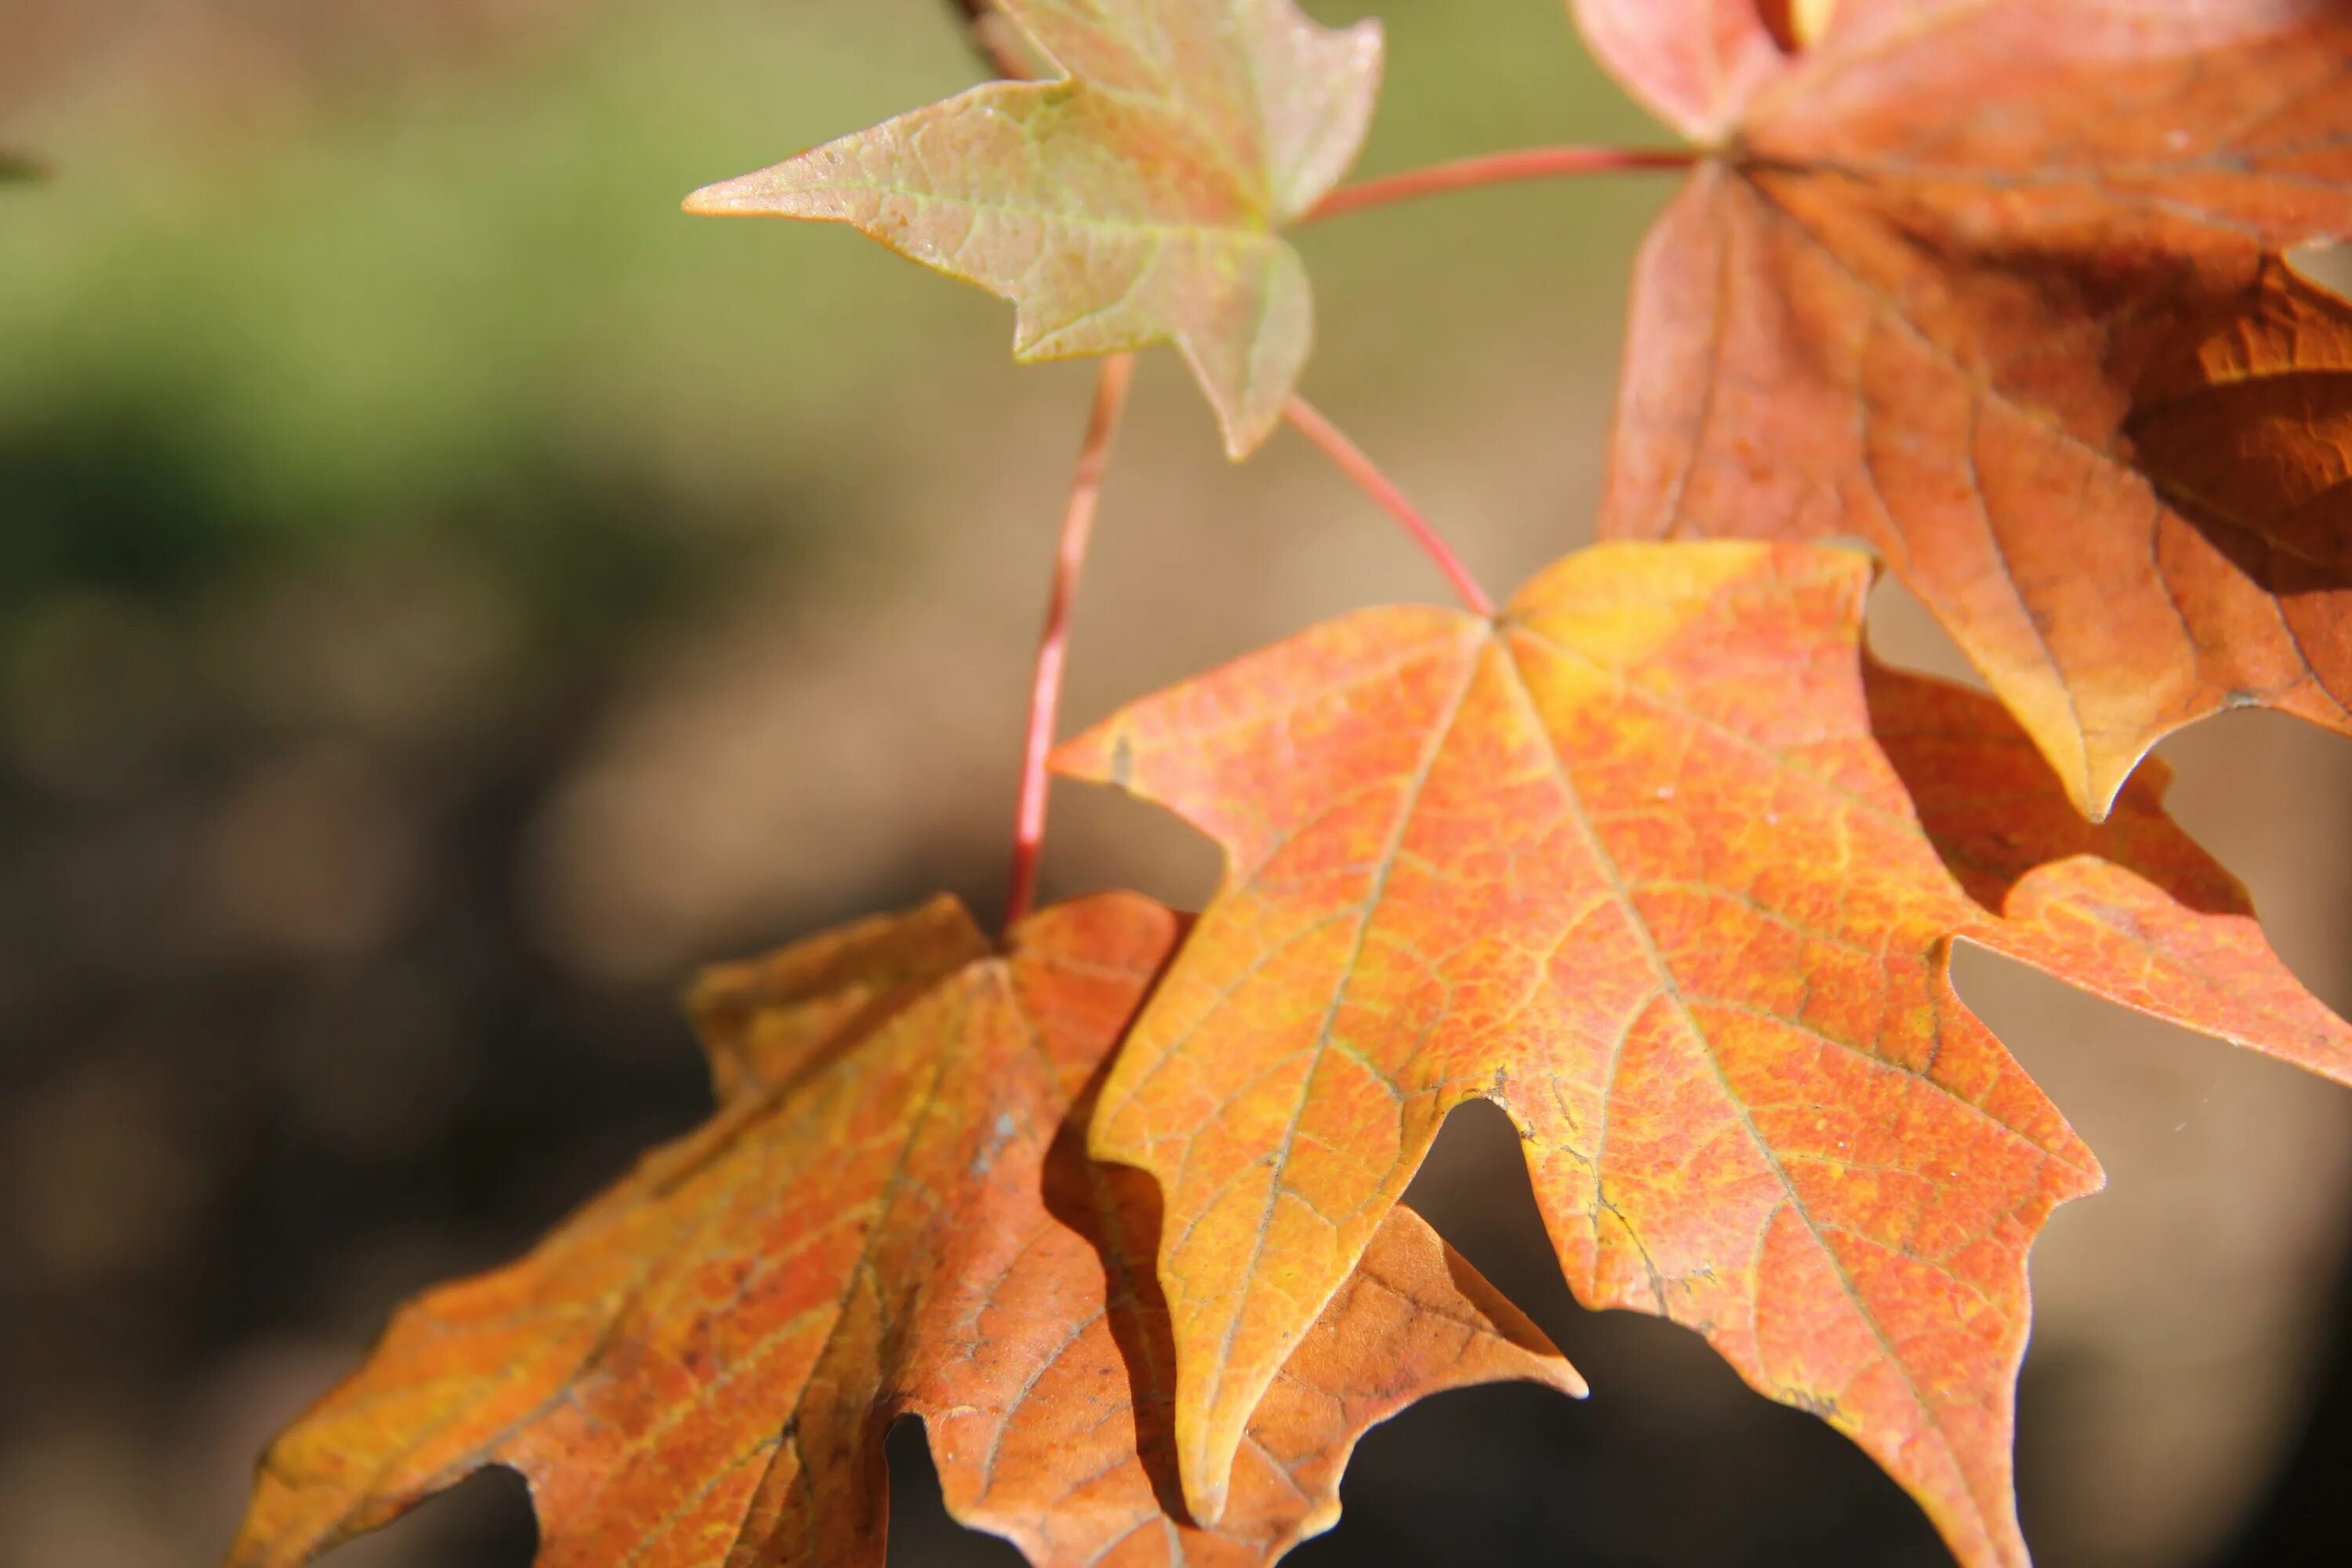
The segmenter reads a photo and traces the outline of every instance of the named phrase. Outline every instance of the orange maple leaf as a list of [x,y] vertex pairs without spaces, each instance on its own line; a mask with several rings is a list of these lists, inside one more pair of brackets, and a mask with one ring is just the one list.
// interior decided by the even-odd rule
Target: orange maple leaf
[[1303,262],[1279,232],[1308,212],[1352,164],[1368,131],[1380,84],[1382,34],[1374,23],[1335,33],[1308,22],[1289,0],[999,0],[1000,9],[1068,75],[1048,83],[992,83],[695,195],[687,207],[697,214],[775,216],[849,224],[908,258],[1015,302],[1017,357],[1030,361],[1108,353],[1172,342],[1188,361],[1220,418],[1230,455],[1244,457],[1275,428],[1312,347],[1312,297]]
[[2352,9],[2318,0],[1841,0],[1801,49],[1759,0],[1573,0],[1601,58],[1664,119],[1715,149],[1653,229],[1639,263],[1601,529],[1605,537],[1864,538],[1929,606],[2032,734],[2082,809],[2099,815],[2156,740],[2219,709],[2257,703],[2352,732],[2352,534],[2341,488],[2352,421],[2352,308],[2286,269],[2285,247],[2352,234]]
[[2133,784],[2108,824],[2086,824],[1998,704],[1958,689],[1866,667],[1860,649],[1865,559],[1823,547],[1608,544],[1538,575],[1494,623],[1455,611],[1391,607],[1349,616],[1125,710],[1058,753],[1057,767],[1168,805],[1224,846],[1225,881],[1132,1033],[1103,1091],[1092,1148],[1160,1179],[1170,1214],[1159,1265],[1177,1325],[1177,1444],[1194,1514],[1216,1518],[1241,1431],[1267,1383],[1404,1190],[1453,1107],[1486,1097],[1519,1126],[1536,1193],[1570,1282],[1586,1304],[1654,1311],[1701,1331],[1757,1389],[1831,1419],[1908,1487],[1969,1564],[2023,1563],[2011,1493],[2012,1384],[2027,1332],[2026,1249],[2055,1204],[2099,1185],[2097,1165],[2043,1095],[1949,986],[1950,944],[1963,937],[2120,1002],[2352,1080],[2352,1031],[2313,1000],[2268,951],[2241,889],[2160,813],[2160,772]]
[[434,1291],[404,1310],[366,1366],[277,1442],[265,1461],[232,1568],[286,1568],[389,1520],[487,1464],[509,1465],[529,1478],[541,1523],[541,1568],[719,1568],[719,1564],[880,1564],[887,1516],[883,1437],[898,1414],[924,1416],[950,1512],[1013,1541],[1041,1567],[1104,1561],[1256,1568],[1337,1519],[1339,1474],[1362,1430],[1433,1390],[1517,1377],[1581,1393],[1577,1376],[1535,1329],[1407,1210],[1385,1223],[1255,1418],[1234,1506],[1213,1532],[1167,1513],[1168,1313],[1150,1277],[1160,1206],[1149,1178],[1087,1162],[1082,1137],[1089,1085],[1179,931],[1177,917],[1141,898],[1108,894],[1024,921],[999,957],[953,901],[843,931],[708,976],[695,996],[721,1105],[713,1121],[646,1160],[515,1266]]

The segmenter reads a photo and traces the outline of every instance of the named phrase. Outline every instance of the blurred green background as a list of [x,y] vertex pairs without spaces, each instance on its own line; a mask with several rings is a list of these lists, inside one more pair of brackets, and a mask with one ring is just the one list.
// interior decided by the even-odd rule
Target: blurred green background
[[[37,155],[49,178],[0,186],[0,1565],[155,1568],[211,1559],[232,1531],[252,1453],[355,1359],[396,1300],[441,1276],[497,1262],[704,1105],[700,1066],[668,999],[693,966],[952,887],[986,914],[998,900],[1030,648],[1089,372],[1009,363],[1010,312],[839,232],[682,217],[684,193],[967,85],[976,66],[938,0],[435,0],[380,8],[276,0],[5,0],[0,10],[0,148]],[[2036,1261],[2043,1316],[2025,1393],[2028,1527],[2051,1565],[2339,1562],[2347,1516],[2328,1509],[2352,1405],[2341,1297],[2352,1115],[2330,1091],[1970,956],[1962,983],[2106,1158],[2116,1191],[2063,1214]],[[1748,1396],[1695,1340],[1653,1321],[1578,1312],[1557,1283],[1500,1118],[1462,1118],[1416,1200],[1563,1342],[1598,1390],[1583,1407],[1511,1389],[1446,1396],[1374,1436],[1318,1563],[1927,1563],[1945,1559],[1910,1505],[1824,1426]],[[1324,329],[1307,391],[1376,452],[1498,586],[1590,537],[1627,274],[1656,179],[1490,191],[1339,222],[1306,236]],[[1113,478],[1076,647],[1076,720],[1341,608],[1440,589],[1377,515],[1292,442],[1230,468],[1192,387],[1155,354]],[[1391,0],[1390,85],[1366,170],[1535,142],[1649,140],[1656,134],[1586,60],[1555,0]],[[2257,885],[2288,959],[2339,1007],[2352,1001],[2352,750],[2266,716],[2235,716],[2178,744],[2183,815]],[[1048,890],[1123,882],[1197,901],[1214,859],[1167,821],[1074,790],[1059,798]],[[340,1568],[522,1564],[530,1529],[516,1487],[491,1480],[332,1559]],[[1013,1562],[944,1522],[905,1431],[897,1562]],[[1880,640],[1893,657],[1958,671],[1934,630],[1890,590]]]

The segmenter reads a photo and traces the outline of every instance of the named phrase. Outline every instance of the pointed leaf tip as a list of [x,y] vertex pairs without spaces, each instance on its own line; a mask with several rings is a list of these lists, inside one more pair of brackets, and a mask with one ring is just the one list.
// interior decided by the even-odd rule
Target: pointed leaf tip
[[2100,818],[2147,750],[2174,731],[2228,708],[2258,704],[2352,735],[2352,560],[2336,487],[2351,431],[2352,306],[2292,273],[2285,251],[2352,233],[2352,7],[2340,5],[1847,4],[1810,35],[1792,0],[1576,0],[1595,52],[1659,114],[1721,147],[1654,224],[1638,264],[1602,506],[1604,538],[1860,538],[1887,559],[2033,736],[2081,812]]
[[693,216],[792,216],[778,199],[776,172],[772,169],[713,183],[690,193],[682,205],[685,211]]
[[1027,362],[1102,354],[1170,342],[1184,356],[1217,414],[1228,456],[1247,457],[1272,431],[1311,351],[1313,300],[1302,260],[1278,232],[1328,194],[1361,150],[1380,82],[1382,37],[1375,25],[1334,31],[1309,21],[1290,0],[1111,0],[1080,8],[1037,0],[1003,0],[1003,11],[1069,74],[1057,81],[991,83],[824,146],[768,172],[698,191],[687,210],[707,215],[765,214],[847,224],[919,264],[989,289],[1016,305],[1016,356]]

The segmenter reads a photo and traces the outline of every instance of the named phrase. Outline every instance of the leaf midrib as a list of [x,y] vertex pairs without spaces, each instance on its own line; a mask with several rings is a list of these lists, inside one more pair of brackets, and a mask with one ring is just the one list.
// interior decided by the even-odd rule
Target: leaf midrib
[[[1287,1121],[1283,1142],[1270,1163],[1265,1200],[1243,1278],[1254,1282],[1265,1253],[1274,1215],[1286,1188],[1287,1170],[1311,1090],[1333,1046],[1333,1027],[1363,953],[1405,837],[1416,816],[1423,791],[1475,690],[1487,643],[1482,640],[1464,661],[1464,677],[1439,720],[1432,725],[1431,738],[1402,795],[1395,823],[1377,863],[1379,868],[1361,902],[1359,925],[1339,978],[1318,1025],[1296,1107]],[[1232,1352],[1245,1312],[1238,1307],[1229,1314],[1214,1363],[1208,1407],[1214,1408],[1222,1398],[1232,1363]]]
[[[1619,863],[1591,816],[1568,760],[1547,726],[1516,652],[1503,650],[1509,687],[1559,786],[1565,813],[1580,834],[1629,929],[1642,945],[1662,995],[1680,1016],[1715,1075],[1720,1091],[1782,1190],[1788,1207],[1798,1216],[1829,1264],[1854,1312],[1867,1326],[1886,1362],[1895,1367],[1927,1426],[1933,1430],[1966,1488],[1978,1526],[1990,1538],[1995,1532],[1950,1433],[1862,1293],[1820,1222],[1815,1219],[1773,1146],[1758,1127],[1743,1096],[1737,1090],[1646,918],[1641,912]],[[1605,1154],[1623,1041],[1630,1029],[1621,1036],[1603,1082],[1601,1122],[1591,1162],[1597,1195],[1606,1183]]]

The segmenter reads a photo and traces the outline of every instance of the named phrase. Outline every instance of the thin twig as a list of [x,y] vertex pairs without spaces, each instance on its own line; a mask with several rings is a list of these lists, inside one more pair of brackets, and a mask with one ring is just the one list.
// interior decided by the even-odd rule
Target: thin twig
[[1103,360],[1091,416],[1073,479],[1061,533],[1046,618],[1037,654],[1024,755],[1005,925],[1008,930],[1028,915],[1034,906],[1045,829],[1050,786],[1046,763],[1055,737],[1066,662],[1071,616],[1088,550],[1108,456],[1127,403],[1134,368],[1134,356],[1121,353]]
[[1424,514],[1402,492],[1354,442],[1304,399],[1294,395],[1286,405],[1283,416],[1292,427],[1309,439],[1380,506],[1391,514],[1446,576],[1465,605],[1475,614],[1491,619],[1496,613],[1496,604]]
[[1620,172],[1686,168],[1704,154],[1686,148],[1623,148],[1569,145],[1534,148],[1484,154],[1370,179],[1339,188],[1299,220],[1307,224],[1348,213],[1442,194],[1512,183]]

